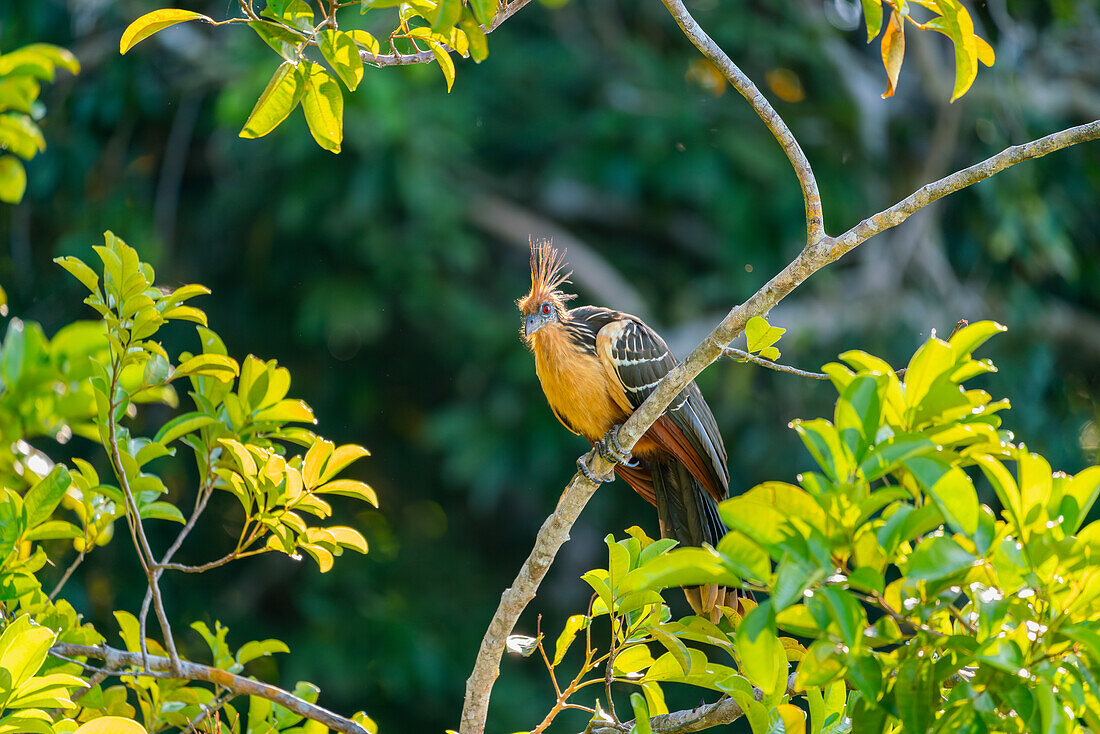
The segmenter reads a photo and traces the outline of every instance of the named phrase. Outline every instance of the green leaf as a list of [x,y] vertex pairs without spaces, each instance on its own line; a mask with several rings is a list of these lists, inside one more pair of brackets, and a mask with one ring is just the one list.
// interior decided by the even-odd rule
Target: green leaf
[[0,201],[12,204],[17,204],[22,200],[26,187],[26,173],[22,162],[10,155],[4,155],[0,160]]
[[578,614],[570,616],[556,642],[552,666],[555,667],[560,664],[579,631],[581,631],[587,628],[590,622],[587,616]]
[[347,35],[359,46],[374,55],[380,54],[380,44],[373,35],[366,31],[355,29],[347,32]]
[[63,521],[48,521],[37,525],[31,529],[23,536],[25,540],[34,541],[62,539],[70,539],[83,537],[84,532],[71,523]]
[[167,502],[161,501],[156,501],[142,506],[139,511],[139,515],[144,519],[158,519],[174,521],[184,525],[186,521],[181,512],[177,507]]
[[652,734],[650,723],[650,716],[646,698],[643,694],[635,692],[631,694],[630,699],[635,718],[635,725],[632,730],[638,734]]
[[753,316],[746,325],[745,331],[748,352],[758,352],[776,343],[787,330],[783,328],[772,326],[763,317]]
[[654,625],[646,628],[650,635],[654,637],[658,642],[662,644],[679,664],[682,669],[685,676],[689,675],[691,671],[691,659],[686,645],[679,639],[665,631],[660,626]]
[[458,22],[461,16],[463,8],[463,0],[438,0],[437,6],[437,10],[432,19],[432,31],[436,33],[445,34],[449,32]]
[[264,656],[269,656],[275,653],[289,653],[290,651],[287,645],[282,641],[275,639],[268,639],[261,641],[251,641],[243,645],[238,651],[236,657],[237,662],[243,665],[257,658]]
[[11,688],[16,688],[32,677],[41,667],[56,636],[52,630],[32,624],[30,615],[23,615],[10,624],[0,636],[0,671],[4,671],[8,674]]
[[197,412],[190,412],[179,416],[164,424],[153,439],[154,443],[166,445],[178,439],[187,434],[217,422],[214,417]]
[[843,674],[845,668],[843,646],[826,639],[817,639],[807,650],[797,669],[796,686],[803,689],[812,686],[822,686],[836,679]]
[[968,11],[958,0],[936,0],[942,15],[927,22],[925,27],[942,33],[950,38],[954,46],[955,56],[955,86],[950,101],[954,101],[967,92],[977,75],[978,51],[974,31],[973,22]]
[[98,275],[80,259],[70,256],[54,258],[54,262],[58,264],[72,275],[93,293],[98,292],[99,282]]
[[203,354],[188,359],[178,366],[173,374],[173,379],[185,376],[210,376],[222,382],[231,382],[239,373],[239,367],[234,359],[216,354]]
[[906,732],[923,732],[928,731],[940,706],[939,692],[934,679],[934,662],[930,659],[913,657],[903,661],[897,670],[897,678],[893,687],[893,694],[897,710],[897,714]]
[[299,61],[298,46],[305,41],[305,36],[295,32],[280,24],[262,21],[249,21],[249,25],[260,38],[287,61],[295,64]]
[[304,401],[291,399],[284,399],[273,405],[257,412],[254,416],[254,420],[259,421],[293,422],[316,424],[316,420],[312,411]]
[[259,15],[282,21],[293,28],[308,33],[312,33],[314,24],[314,14],[309,4],[304,0],[272,0]]
[[64,465],[58,464],[42,479],[29,490],[24,499],[24,505],[27,515],[27,527],[32,528],[50,517],[71,485],[73,481],[68,470]]
[[259,97],[243,128],[239,133],[239,137],[251,139],[264,136],[284,121],[299,103],[303,97],[305,85],[295,66],[289,60],[279,66],[266,87]]
[[444,45],[437,41],[431,38],[425,38],[433,55],[437,61],[446,81],[448,94],[451,91],[455,77],[455,67],[453,61]]
[[73,734],[147,734],[146,729],[133,720],[116,716],[103,716],[92,720],[82,725],[73,732]]
[[936,457],[913,457],[905,460],[904,464],[913,474],[939,507],[945,519],[954,531],[971,535],[977,531],[979,507],[977,495],[971,479],[960,467],[948,465]]
[[340,153],[342,138],[342,124],[343,102],[342,93],[334,78],[320,65],[307,61],[300,68],[305,76],[302,103],[303,112],[312,136],[321,147],[334,153]]
[[878,34],[881,28],[883,14],[882,5],[882,0],[861,0],[867,31],[867,42],[870,43]]
[[198,20],[213,24],[213,19],[205,15],[191,11],[175,9],[162,9],[145,14],[130,24],[124,32],[120,41],[120,54],[124,54],[139,42],[164,29],[185,21]]
[[319,46],[323,56],[350,91],[354,91],[362,79],[364,74],[362,58],[360,56],[358,47],[354,39],[346,33],[337,30],[327,29],[320,35]]
[[489,52],[486,36],[484,32],[472,14],[467,9],[464,13],[459,23],[459,27],[466,35],[469,46],[469,52],[472,59],[477,63],[484,61],[487,57]]
[[786,657],[775,631],[775,615],[769,599],[748,613],[736,630],[736,646],[740,661],[741,672],[755,685],[764,691],[766,695],[773,695],[786,686],[786,676],[780,676],[780,671],[786,668]]
[[482,26],[486,28],[490,27],[497,12],[499,7],[499,0],[469,0],[469,4],[472,9],[478,23]]
[[971,567],[978,559],[959,545],[955,540],[946,536],[933,536],[922,541],[908,559],[906,575],[913,580],[934,581],[947,577]]

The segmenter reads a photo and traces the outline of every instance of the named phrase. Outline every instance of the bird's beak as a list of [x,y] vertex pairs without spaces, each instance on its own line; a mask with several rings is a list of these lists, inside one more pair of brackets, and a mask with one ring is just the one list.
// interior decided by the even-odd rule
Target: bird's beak
[[529,338],[547,322],[539,318],[537,314],[533,315],[528,315],[526,318],[524,328],[525,337]]

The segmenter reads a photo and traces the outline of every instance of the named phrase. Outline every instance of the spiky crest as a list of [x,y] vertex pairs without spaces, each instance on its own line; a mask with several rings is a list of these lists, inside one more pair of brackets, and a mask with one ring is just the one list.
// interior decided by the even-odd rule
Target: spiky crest
[[521,311],[527,314],[534,313],[543,302],[551,302],[562,313],[565,309],[564,302],[576,298],[576,294],[566,294],[558,288],[569,281],[572,271],[562,273],[565,263],[565,253],[555,249],[550,240],[535,241],[531,239],[530,246],[531,288],[528,294],[516,302]]

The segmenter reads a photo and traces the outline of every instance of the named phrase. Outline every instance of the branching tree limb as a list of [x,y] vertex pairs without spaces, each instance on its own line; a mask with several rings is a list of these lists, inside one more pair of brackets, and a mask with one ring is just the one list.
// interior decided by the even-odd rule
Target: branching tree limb
[[[111,675],[126,676],[143,676],[207,682],[220,686],[237,695],[249,695],[265,698],[309,719],[319,722],[331,729],[344,734],[368,734],[365,728],[326,709],[299,698],[280,688],[230,673],[224,670],[180,659],[175,667],[167,657],[147,655],[148,669],[141,669],[146,661],[141,652],[130,652],[106,646],[89,646],[55,642],[50,652],[56,657],[78,663],[104,677]],[[100,668],[80,663],[71,658],[89,658],[103,661],[104,665]]]
[[[731,723],[744,715],[744,709],[732,698],[724,698],[714,703],[701,705],[695,708],[652,717],[650,721],[650,727],[653,734],[686,734],[717,726]],[[596,726],[590,729],[590,734],[628,734],[636,723],[632,720],[616,726]],[[792,696],[802,692],[795,685],[795,673],[788,675],[787,688],[787,695]],[[755,699],[759,701],[763,699],[763,692],[754,688]]]

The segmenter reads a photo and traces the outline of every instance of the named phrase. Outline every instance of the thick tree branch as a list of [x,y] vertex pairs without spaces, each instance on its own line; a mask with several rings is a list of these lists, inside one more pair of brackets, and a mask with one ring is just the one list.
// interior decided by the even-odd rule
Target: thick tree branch
[[[431,50],[408,54],[395,53],[377,55],[365,50],[360,50],[360,56],[364,62],[379,67],[410,65],[433,62],[435,58]],[[484,30],[486,34],[491,33],[509,18],[530,2],[530,0],[515,0],[506,4],[494,18],[491,24]],[[449,53],[454,50],[445,46]]]
[[89,646],[64,643],[55,643],[49,652],[62,659],[87,658],[101,660],[105,663],[101,669],[79,663],[100,674],[144,676],[206,682],[218,685],[238,695],[258,696],[274,702],[300,715],[323,724],[329,728],[343,734],[368,734],[365,728],[326,709],[303,700],[280,688],[245,677],[234,675],[224,670],[180,659],[174,670],[172,661],[165,657],[148,655],[148,669],[142,669],[145,662],[142,653],[125,651],[107,646]]
[[[730,723],[744,716],[744,709],[732,698],[724,698],[714,703],[701,705],[693,709],[674,712],[649,718],[652,734],[686,734]],[[591,729],[589,734],[628,734],[634,726],[634,720],[615,726],[598,726]],[[792,696],[804,693],[795,686],[796,674],[792,673],[788,676],[786,695]],[[757,701],[763,700],[763,692],[759,689],[753,689]]]
[[681,0],[662,0],[686,36],[696,47],[724,76],[731,85],[746,99],[780,144],[787,156],[798,179],[804,199],[807,237],[806,242],[808,247],[825,237],[820,194],[812,168],[798,142],[784,121],[755,85],[699,25],[688,11]]

